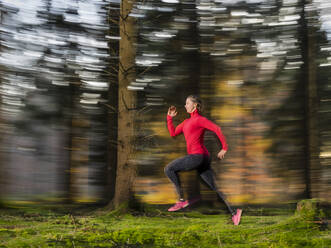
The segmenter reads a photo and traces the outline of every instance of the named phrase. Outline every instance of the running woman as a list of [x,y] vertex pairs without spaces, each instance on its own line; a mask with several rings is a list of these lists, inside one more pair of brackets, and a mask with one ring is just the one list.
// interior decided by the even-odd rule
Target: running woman
[[222,148],[217,155],[218,159],[223,159],[227,151],[228,147],[224,136],[221,131],[221,128],[206,118],[201,115],[202,103],[198,97],[194,95],[187,96],[185,108],[190,117],[176,127],[173,124],[173,119],[177,114],[176,106],[172,106],[168,109],[167,120],[167,124],[170,135],[174,137],[183,133],[185,137],[187,145],[187,151],[188,155],[177,159],[173,161],[165,167],[165,173],[169,179],[173,182],[180,200],[175,205],[168,209],[168,211],[177,211],[190,205],[197,201],[198,199],[185,200],[179,177],[177,172],[184,171],[197,170],[202,180],[208,185],[210,189],[214,191],[225,204],[231,215],[234,225],[238,225],[240,221],[242,210],[240,209],[233,210],[223,194],[219,191],[217,189],[213,175],[213,171],[211,168],[211,162],[210,155],[203,143],[203,139],[205,130],[209,130],[215,133],[222,144]]

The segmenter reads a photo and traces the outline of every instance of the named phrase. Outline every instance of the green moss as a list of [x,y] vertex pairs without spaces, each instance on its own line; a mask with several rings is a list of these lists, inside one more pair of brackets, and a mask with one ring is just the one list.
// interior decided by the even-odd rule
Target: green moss
[[199,210],[188,212],[170,213],[153,207],[147,206],[140,212],[136,210],[128,212],[123,210],[108,212],[104,210],[91,212],[79,211],[72,213],[65,211],[53,210],[35,207],[15,208],[0,211],[0,247],[140,247],[144,248],[153,247],[206,247],[210,248],[217,247],[299,247],[331,247],[331,233],[329,229],[321,230],[321,225],[316,222],[316,217],[323,218],[317,204],[313,211],[308,209],[305,213],[298,211],[290,216],[288,211],[276,211],[271,216],[270,211],[262,209],[244,212],[241,225],[233,226],[228,215],[222,214],[202,214]]
[[321,202],[317,199],[306,199],[308,200],[303,200],[298,203],[297,206],[296,215],[300,216],[302,219],[309,220],[321,220],[325,218],[326,216],[325,212],[320,208]]

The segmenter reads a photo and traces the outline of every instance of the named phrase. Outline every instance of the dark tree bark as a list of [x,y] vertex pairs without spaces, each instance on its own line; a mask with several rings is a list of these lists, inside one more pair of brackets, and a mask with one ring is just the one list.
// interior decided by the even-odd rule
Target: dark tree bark
[[302,77],[305,87],[305,127],[306,131],[305,135],[306,141],[305,145],[306,149],[305,179],[306,183],[305,196],[307,198],[318,197],[318,193],[320,173],[319,150],[319,144],[318,113],[317,81],[316,78],[316,66],[314,33],[316,32],[315,28],[311,25],[308,24],[311,16],[311,12],[305,11],[306,4],[311,4],[311,0],[302,0],[302,50],[304,65]]
[[136,166],[133,162],[134,150],[134,145],[133,141],[134,133],[134,118],[136,103],[136,93],[127,89],[127,87],[135,77],[135,50],[134,45],[135,37],[135,23],[133,18],[129,16],[130,10],[132,9],[133,1],[128,1],[126,0],[121,2],[120,19],[120,38],[121,36],[119,51],[119,72],[118,76],[119,80],[118,91],[118,121],[117,125],[118,129],[117,135],[117,157],[116,180],[115,184],[114,197],[111,203],[112,207],[118,207],[124,203],[128,203],[133,198],[133,192],[134,180],[136,176]]
[[[116,176],[117,162],[117,156],[118,148],[117,150],[118,128],[118,96],[119,64],[118,58],[119,56],[119,43],[117,39],[114,39],[109,41],[109,53],[112,58],[109,67],[109,77],[110,79],[109,84],[108,103],[107,107],[108,107],[108,157],[107,183],[106,190],[106,195],[105,197],[107,201],[111,201],[114,197],[115,193]],[[110,10],[108,14],[109,32],[109,36],[118,37],[119,35],[120,5],[111,5]]]

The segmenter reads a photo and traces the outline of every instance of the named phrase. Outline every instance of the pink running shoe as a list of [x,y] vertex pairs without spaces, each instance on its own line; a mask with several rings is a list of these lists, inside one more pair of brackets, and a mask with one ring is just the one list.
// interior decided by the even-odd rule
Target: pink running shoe
[[239,225],[241,219],[242,209],[237,209],[236,212],[236,214],[232,216],[232,220],[234,224],[235,225]]
[[186,201],[180,201],[175,204],[175,205],[168,209],[168,211],[173,212],[173,211],[177,211],[186,207],[190,204],[189,203],[186,199]]

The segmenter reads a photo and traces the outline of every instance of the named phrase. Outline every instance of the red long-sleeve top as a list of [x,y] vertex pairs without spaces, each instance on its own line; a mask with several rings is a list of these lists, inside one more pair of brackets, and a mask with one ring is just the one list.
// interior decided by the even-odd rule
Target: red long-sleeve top
[[218,138],[222,144],[222,149],[227,150],[228,148],[225,138],[221,131],[221,128],[206,118],[200,115],[196,109],[195,111],[190,114],[191,116],[190,118],[186,119],[175,128],[173,124],[172,117],[167,114],[167,124],[170,135],[174,137],[182,133],[184,134],[187,145],[187,154],[203,154],[210,155],[203,143],[203,139],[204,135],[206,129],[214,132],[218,137]]

